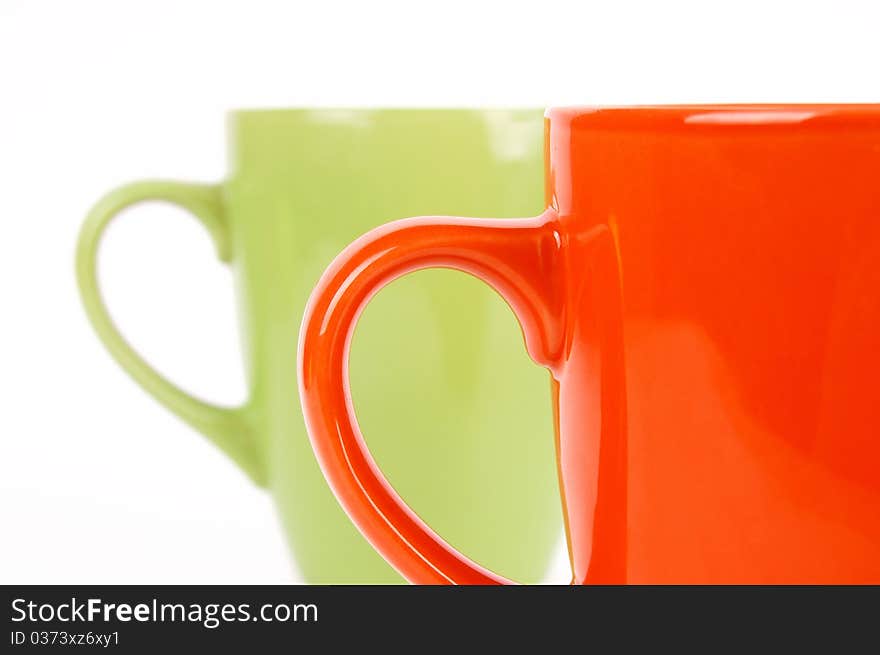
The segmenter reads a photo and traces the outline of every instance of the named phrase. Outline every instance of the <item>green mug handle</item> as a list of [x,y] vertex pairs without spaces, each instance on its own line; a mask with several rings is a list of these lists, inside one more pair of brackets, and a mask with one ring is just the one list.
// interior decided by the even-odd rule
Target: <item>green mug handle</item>
[[234,461],[260,486],[265,486],[266,476],[262,459],[259,455],[254,432],[251,428],[244,407],[228,408],[206,403],[190,395],[169,381],[148,364],[129,344],[114,325],[101,295],[97,278],[97,254],[103,232],[112,219],[124,208],[145,201],[162,201],[178,205],[197,217],[212,236],[220,261],[229,262],[231,258],[231,243],[225,218],[220,185],[195,184],[167,181],[144,181],[126,185],[110,192],[97,202],[86,217],[79,236],[76,257],[76,272],[82,300],[87,314],[98,335],[119,365],[146,391],[191,426],[205,435]]

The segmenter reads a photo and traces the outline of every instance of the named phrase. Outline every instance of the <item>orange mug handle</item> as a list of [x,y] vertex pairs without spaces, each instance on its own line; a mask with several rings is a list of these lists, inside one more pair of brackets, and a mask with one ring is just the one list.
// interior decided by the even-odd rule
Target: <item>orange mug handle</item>
[[414,513],[387,482],[368,451],[354,416],[348,376],[349,349],[356,320],[371,297],[386,284],[408,273],[431,267],[450,268],[474,275],[494,288],[510,305],[520,323],[531,358],[552,370],[562,351],[562,286],[553,282],[560,276],[562,237],[554,210],[548,210],[539,217],[526,219],[471,219],[447,217],[421,217],[396,221],[369,232],[345,249],[323,274],[308,302],[299,341],[299,382],[302,405],[312,444],[322,469],[341,505],[372,545],[410,582],[420,584],[511,584],[508,580],[491,572],[456,551]]

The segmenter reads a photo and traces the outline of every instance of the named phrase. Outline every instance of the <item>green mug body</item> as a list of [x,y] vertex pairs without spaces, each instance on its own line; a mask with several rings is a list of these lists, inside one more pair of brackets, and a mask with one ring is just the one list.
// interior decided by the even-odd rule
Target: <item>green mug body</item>
[[[151,394],[230,455],[254,481],[272,494],[299,571],[309,583],[390,583],[402,580],[351,525],[327,486],[312,453],[298,400],[296,362],[297,337],[309,292],[338,251],[362,233],[391,219],[429,212],[486,217],[532,216],[541,210],[543,198],[543,117],[538,110],[320,110],[246,110],[229,115],[231,173],[224,183],[139,182],[111,192],[96,205],[83,226],[77,256],[77,272],[86,311],[114,358]],[[528,583],[541,580],[561,533],[550,403],[545,402],[547,375],[523,354],[521,332],[507,304],[477,281],[456,271],[425,271],[398,281],[381,291],[358,321],[350,363],[352,397],[369,450],[385,476],[421,517],[453,545],[493,570]],[[192,398],[150,367],[115,329],[100,296],[94,262],[103,229],[120,209],[143,200],[163,200],[183,206],[203,222],[235,276],[249,396],[242,408],[222,408]]]

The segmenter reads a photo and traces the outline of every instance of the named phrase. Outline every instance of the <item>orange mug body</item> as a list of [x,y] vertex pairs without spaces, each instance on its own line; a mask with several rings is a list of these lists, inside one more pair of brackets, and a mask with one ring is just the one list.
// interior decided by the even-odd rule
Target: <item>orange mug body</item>
[[547,114],[547,211],[538,218],[497,221],[428,217],[394,222],[357,240],[329,269],[312,295],[300,342],[300,391],[314,447],[337,497],[373,545],[412,582],[507,583],[454,550],[405,506],[370,458],[352,413],[346,378],[347,347],[358,313],[378,287],[411,270],[433,266],[455,267],[483,278],[508,301],[522,324],[529,354],[551,372],[561,489],[574,583],[880,583],[880,301],[880,105],[732,106],[548,110]]

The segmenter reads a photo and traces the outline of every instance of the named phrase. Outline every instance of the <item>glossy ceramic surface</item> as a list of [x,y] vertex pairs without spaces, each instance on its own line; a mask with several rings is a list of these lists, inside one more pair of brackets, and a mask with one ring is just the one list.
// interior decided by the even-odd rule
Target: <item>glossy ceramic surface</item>
[[[113,192],[96,206],[84,225],[76,263],[84,302],[96,330],[118,361],[147,391],[218,445],[274,497],[299,569],[310,583],[399,582],[400,578],[352,526],[327,488],[308,441],[297,398],[296,339],[308,293],[338,250],[358,235],[390,218],[436,210],[487,216],[541,211],[543,117],[540,111],[319,111],[245,111],[230,116],[232,176],[224,184],[140,183]],[[523,354],[517,321],[499,298],[479,282],[452,271],[431,271],[385,290],[359,323],[352,355],[353,398],[361,414],[370,448],[386,476],[425,517],[459,547],[491,567],[534,582],[541,578],[561,531],[545,376]],[[190,397],[153,371],[117,333],[100,299],[95,272],[95,256],[102,230],[119,210],[138,201],[155,199],[178,203],[200,219],[214,238],[221,258],[233,267],[239,299],[244,352],[250,395],[245,407],[230,409],[215,407]]]
[[504,583],[507,579],[474,564],[442,540],[443,531],[409,509],[381,476],[363,445],[348,402],[345,361],[352,322],[375,290],[403,273],[430,266],[451,266],[483,278],[507,300],[519,317],[531,358],[551,371],[560,478],[574,583],[880,583],[880,390],[875,382],[880,353],[880,106],[716,106],[551,110],[547,116],[547,211],[538,218],[495,222],[437,217],[405,220],[382,227],[351,245],[331,266],[312,295],[301,340],[301,396],[316,451],[339,499],[376,548],[413,583]]

